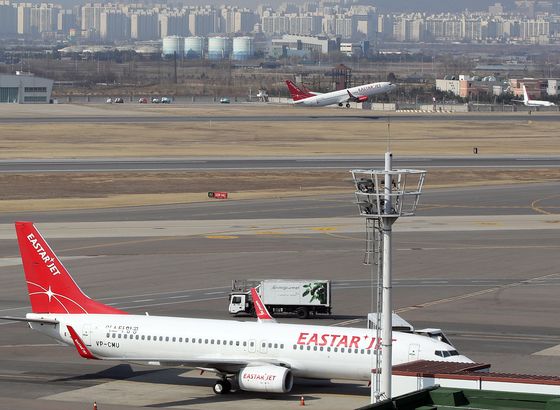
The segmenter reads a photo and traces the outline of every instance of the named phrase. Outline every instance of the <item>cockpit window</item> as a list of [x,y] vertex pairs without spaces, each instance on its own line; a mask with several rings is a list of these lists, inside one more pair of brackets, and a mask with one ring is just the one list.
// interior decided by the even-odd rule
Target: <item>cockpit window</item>
[[434,352],[436,356],[442,357],[446,358],[444,357],[458,356],[459,354],[457,350],[444,351],[442,350],[438,350]]

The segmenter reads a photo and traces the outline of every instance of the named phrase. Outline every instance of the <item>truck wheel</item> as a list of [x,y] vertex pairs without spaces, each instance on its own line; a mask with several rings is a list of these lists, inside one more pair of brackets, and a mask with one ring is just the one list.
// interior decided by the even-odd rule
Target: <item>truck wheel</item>
[[306,319],[309,317],[309,313],[307,308],[303,307],[301,307],[296,310],[296,314],[299,319]]

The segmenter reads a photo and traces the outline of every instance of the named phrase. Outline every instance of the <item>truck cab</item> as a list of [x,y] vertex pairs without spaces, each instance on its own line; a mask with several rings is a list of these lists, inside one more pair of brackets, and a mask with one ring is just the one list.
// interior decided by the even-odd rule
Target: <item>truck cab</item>
[[249,311],[250,307],[248,294],[242,293],[233,293],[235,294],[230,294],[229,307],[228,309],[230,314],[236,314],[241,312],[245,312]]

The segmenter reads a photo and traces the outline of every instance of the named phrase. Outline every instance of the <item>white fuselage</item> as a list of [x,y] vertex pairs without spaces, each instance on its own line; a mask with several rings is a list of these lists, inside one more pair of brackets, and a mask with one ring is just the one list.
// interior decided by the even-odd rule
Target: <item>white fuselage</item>
[[322,94],[318,94],[313,96],[296,101],[294,101],[295,104],[299,104],[315,106],[324,106],[336,104],[344,104],[351,100],[350,94],[355,97],[369,97],[378,94],[386,93],[390,92],[396,88],[396,85],[389,82],[381,82],[377,83],[373,83],[354,87]]
[[[327,379],[333,378],[359,380],[370,380],[370,370],[375,364],[375,350],[379,344],[375,337],[375,332],[369,329],[233,321],[152,316],[92,314],[28,314],[27,318],[57,319],[60,323],[56,325],[30,323],[33,329],[68,344],[74,345],[66,326],[72,326],[95,357],[100,359],[139,362],[153,362],[164,365],[181,365],[193,367],[212,368],[228,372],[228,363],[234,365],[230,373],[235,373],[240,366],[257,363],[275,363],[291,368],[294,376]],[[420,359],[462,362],[472,362],[466,357],[458,354],[452,346],[432,338],[408,333],[393,332],[393,365]],[[438,352],[455,352],[451,355],[435,354]]]
[[527,100],[523,102],[526,106],[533,107],[537,107],[542,106],[546,107],[555,106],[555,104],[554,103],[549,101],[535,100]]

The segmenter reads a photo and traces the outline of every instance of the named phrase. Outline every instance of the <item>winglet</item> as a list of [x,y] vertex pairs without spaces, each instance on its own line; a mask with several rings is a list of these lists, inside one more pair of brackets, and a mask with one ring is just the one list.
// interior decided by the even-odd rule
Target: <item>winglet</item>
[[87,359],[97,359],[87,348],[85,344],[78,335],[75,331],[72,326],[68,325],[67,326],[68,330],[80,356]]
[[251,296],[253,301],[255,312],[257,316],[259,322],[276,322],[274,318],[270,314],[262,301],[255,288],[251,288]]

